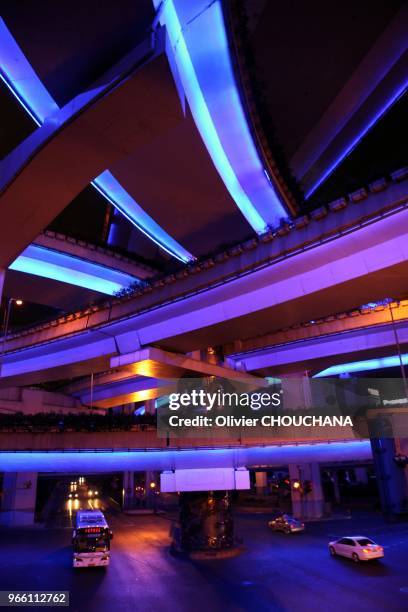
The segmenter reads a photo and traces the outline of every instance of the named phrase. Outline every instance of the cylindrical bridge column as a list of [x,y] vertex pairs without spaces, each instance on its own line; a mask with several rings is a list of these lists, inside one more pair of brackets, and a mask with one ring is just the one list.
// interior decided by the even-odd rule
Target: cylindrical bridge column
[[289,464],[289,471],[291,482],[292,508],[293,515],[298,518],[322,518],[324,510],[324,499],[322,487],[319,463],[316,462],[298,465]]
[[230,495],[228,491],[219,491],[215,492],[185,492],[180,494],[180,547],[185,551],[225,550],[234,547],[234,531]]
[[124,471],[123,474],[123,509],[130,509],[133,507],[133,503],[135,494],[134,475],[134,471]]

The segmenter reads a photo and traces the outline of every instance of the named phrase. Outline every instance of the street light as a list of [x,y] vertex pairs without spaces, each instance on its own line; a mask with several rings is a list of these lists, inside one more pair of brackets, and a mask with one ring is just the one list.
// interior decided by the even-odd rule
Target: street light
[[300,490],[301,488],[301,483],[298,479],[294,479],[296,480],[293,480],[292,485],[294,490]]

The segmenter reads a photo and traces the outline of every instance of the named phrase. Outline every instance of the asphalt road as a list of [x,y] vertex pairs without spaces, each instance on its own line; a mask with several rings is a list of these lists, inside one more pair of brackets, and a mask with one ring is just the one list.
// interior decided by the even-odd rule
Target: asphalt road
[[[192,561],[173,557],[168,553],[170,521],[162,516],[129,516],[111,513],[108,518],[114,534],[111,565],[107,570],[96,568],[77,570],[71,568],[72,554],[70,544],[71,532],[68,526],[46,527],[0,530],[0,586],[1,590],[70,590],[72,611],[155,611],[187,612],[285,611],[289,612],[355,610],[400,612],[408,610],[408,524],[385,525],[380,517],[372,516],[308,524],[306,533],[289,535],[271,532],[266,525],[269,516],[250,514],[236,516],[236,530],[244,537],[245,551],[236,558],[221,560]],[[379,562],[355,564],[346,559],[329,557],[326,543],[334,537],[360,533],[369,536],[385,546],[385,559]]]

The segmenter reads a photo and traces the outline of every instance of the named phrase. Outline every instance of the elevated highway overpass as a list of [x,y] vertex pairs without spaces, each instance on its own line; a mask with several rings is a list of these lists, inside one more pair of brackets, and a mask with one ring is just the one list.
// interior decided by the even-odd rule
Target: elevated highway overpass
[[44,452],[59,451],[64,452],[74,450],[80,452],[92,449],[105,450],[113,452],[132,449],[149,451],[166,449],[179,450],[204,448],[211,449],[230,447],[248,447],[290,444],[319,444],[328,442],[360,441],[363,437],[350,426],[315,427],[301,426],[289,426],[282,428],[271,428],[267,433],[264,427],[259,431],[248,428],[226,428],[215,435],[210,431],[205,432],[200,437],[198,429],[189,431],[185,436],[180,436],[176,433],[157,430],[155,425],[133,425],[130,430],[86,431],[69,430],[69,424],[67,430],[50,430],[49,426],[37,425],[32,427],[33,431],[26,431],[23,427],[3,426],[0,430],[0,450],[11,451],[33,451]]
[[[182,119],[183,115],[177,90],[165,51],[165,40],[163,31],[153,40],[148,40],[137,48],[112,69],[92,88],[76,97],[63,108],[57,110],[35,131],[1,162],[0,185],[2,207],[8,211],[1,228],[1,246],[0,266],[7,267],[20,253],[91,180],[131,150],[144,144]],[[33,199],[39,203],[34,212],[31,205]],[[163,113],[163,99],[166,99],[166,113]],[[135,103],[136,99],[139,106],[136,113]]]
[[26,302],[36,303],[41,295],[41,303],[61,310],[65,312],[85,303],[96,302],[105,296],[112,296],[157,275],[159,270],[137,257],[129,257],[111,249],[53,231],[46,231],[39,235],[29,247],[10,265],[5,274],[4,291],[5,295],[17,295]]
[[[161,126],[161,135],[152,132],[146,141],[132,129],[123,92],[119,97],[119,89],[123,87],[129,97],[138,85],[129,83],[135,76],[129,77],[137,52],[133,51],[94,84],[72,97],[64,107],[54,99],[5,25],[1,22],[2,80],[39,128],[7,156],[2,164],[3,193],[4,205],[32,167],[45,171],[41,161],[48,149],[58,152],[48,161],[56,167],[79,146],[78,165],[70,176],[55,171],[45,193],[43,183],[31,175],[33,189],[22,189],[40,202],[53,202],[48,207],[42,206],[43,228],[47,217],[61,209],[61,198],[69,198],[66,185],[57,181],[70,181],[71,196],[85,185],[85,176],[77,180],[93,158],[95,172],[108,167],[115,172],[103,171],[92,183],[97,191],[143,232],[170,254],[185,263],[214,249],[225,238],[218,236],[213,245],[208,241],[222,220],[227,220],[234,241],[250,235],[262,234],[278,224],[288,212],[292,217],[299,211],[293,197],[266,149],[254,108],[250,108],[252,136],[242,105],[238,102],[237,85],[241,85],[247,94],[244,78],[233,77],[231,49],[227,43],[226,30],[236,37],[233,15],[223,17],[219,1],[208,5],[201,1],[191,4],[176,0],[163,5],[153,2],[157,12],[152,28],[161,23],[171,44],[156,44],[156,52],[150,41],[143,43],[147,55],[160,55],[168,68],[163,68],[162,88],[156,97],[165,99],[168,115],[170,97],[174,121]],[[405,88],[406,47],[402,25],[406,19],[406,7],[383,15],[384,26],[364,41],[363,62],[348,66],[351,77],[336,91],[331,104],[317,123],[309,125],[308,134],[292,157],[297,176],[309,194],[340,162],[392,105]],[[177,193],[178,208],[188,211],[192,194],[196,203],[196,223],[187,234],[173,214],[164,214],[167,203],[175,183],[184,185]],[[78,136],[79,128],[64,140],[64,134],[95,114],[93,129],[109,141],[97,146],[97,138],[85,144]],[[217,43],[211,52],[218,56],[209,79],[201,48],[207,58],[205,31],[209,26],[217,37]],[[103,112],[104,104],[110,110],[121,107],[121,123],[106,126],[107,120]],[[185,174],[191,175],[195,185],[200,175],[207,177],[194,192],[187,191]],[[225,187],[245,218],[238,222],[225,192]],[[197,240],[201,225],[211,228],[204,248]],[[133,199],[135,192],[154,214],[152,218]],[[210,161],[205,159],[208,152],[222,180],[208,179],[214,172]],[[8,214],[15,216],[24,199],[17,198],[15,207],[9,205]],[[123,119],[126,115],[127,130],[133,133],[122,143]],[[168,152],[170,148],[178,150],[170,170]],[[123,152],[115,157],[113,143],[116,137]],[[227,129],[224,120],[224,107],[228,104],[230,121]],[[176,240],[198,248],[191,254]],[[154,179],[154,171],[163,178],[159,189]],[[206,147],[196,145],[200,135]],[[153,217],[164,221],[161,228]],[[163,32],[158,31],[157,39],[163,39]],[[1,242],[5,250],[8,236]],[[81,160],[86,145],[87,156]],[[167,235],[164,226],[172,228]]]
[[[335,173],[343,171],[356,148],[387,114],[396,121],[407,100],[406,8],[373,10],[368,28],[365,11],[356,7],[353,24],[321,14],[314,16],[323,58],[308,72],[301,56],[310,43],[309,27],[303,27],[293,56],[278,32],[290,31],[293,14],[282,5],[269,24],[268,41],[273,40],[273,97],[268,101],[279,136],[274,144],[274,125],[266,139],[261,118],[247,74],[234,20],[221,1],[142,0],[132,23],[126,24],[120,10],[117,29],[109,23],[109,12],[95,11],[91,36],[81,41],[76,32],[89,33],[80,14],[72,16],[78,47],[46,10],[42,19],[12,15],[0,22],[0,104],[6,104],[13,119],[27,113],[35,124],[5,140],[0,168],[0,202],[5,213],[0,232],[0,295],[6,266],[13,268],[6,279],[7,296],[16,296],[23,273],[41,271],[46,279],[24,289],[36,304],[58,303],[45,284],[63,280],[61,262],[76,258],[82,264],[111,271],[116,278],[104,291],[79,283],[91,300],[96,293],[114,296],[116,287],[135,281],[140,285],[123,299],[114,297],[79,311],[85,293],[77,293],[77,311],[3,339],[0,385],[14,407],[68,411],[109,407],[148,400],[163,392],[169,375],[227,376],[238,378],[321,368],[346,359],[392,354],[393,334],[399,333],[402,347],[408,343],[405,316],[395,323],[370,314],[361,326],[329,322],[314,335],[278,331],[313,321],[383,298],[405,296],[408,267],[408,169],[393,173],[389,164],[372,175],[371,158],[362,164],[360,189],[347,179],[328,188],[330,198],[321,195]],[[310,477],[315,485],[315,516],[321,516],[323,500],[319,464],[372,459],[369,441],[355,439],[351,428],[328,440],[316,429],[294,444],[287,441],[240,436],[232,448],[227,441],[173,440],[148,429],[131,432],[0,432],[0,465],[17,503],[26,482],[37,482],[36,471],[55,473],[195,469],[290,465],[290,478]],[[96,239],[139,254],[146,266],[120,260],[115,267],[109,253],[91,252],[87,245],[37,235],[67,206],[85,203],[80,197],[90,184],[91,201],[104,212],[104,226]],[[391,439],[384,454],[381,440],[373,440],[379,474],[390,474],[391,499],[402,509],[405,492],[393,461],[395,446]],[[56,30],[55,63],[50,69],[47,47],[50,27]],[[41,383],[62,393],[53,397],[25,387]],[[210,365],[208,355],[224,347],[225,362]],[[66,313],[72,302],[60,292],[58,305]],[[133,226],[120,237],[114,220]],[[343,50],[343,29],[349,28],[348,56]],[[253,346],[250,341],[269,335],[269,344]],[[278,71],[285,75],[285,86],[275,88]],[[10,399],[18,384],[23,387],[21,396]],[[19,110],[11,110],[10,91]]]
[[73,315],[8,339],[2,370],[2,386],[32,383],[47,379],[66,378],[107,370],[118,365],[120,357],[142,347],[153,345],[179,352],[186,352],[211,345],[230,342],[243,336],[251,337],[280,328],[315,319],[387,296],[401,295],[408,270],[407,234],[408,220],[406,181],[395,182],[378,192],[359,194],[331,208],[319,211],[312,222],[283,231],[284,236],[274,236],[242,245],[217,261],[212,258],[192,267],[189,274],[171,275],[140,291],[133,297]]
[[281,445],[221,448],[167,449],[136,449],[94,450],[38,451],[0,452],[0,463],[2,472],[22,472],[97,473],[130,470],[157,470],[192,469],[201,468],[206,469],[231,467],[235,468],[268,465],[286,465],[290,463],[352,461],[368,461],[372,459],[370,441],[332,441],[328,442],[297,444],[290,443]]
[[387,306],[373,307],[341,314],[317,321],[310,322],[305,325],[250,340],[241,342],[242,352],[230,354],[228,358],[229,363],[246,371],[262,376],[278,374],[299,373],[307,371],[312,374],[334,365],[362,360],[392,356],[397,356],[396,338],[402,353],[407,352],[408,342],[408,301],[404,300],[400,303],[391,303]]

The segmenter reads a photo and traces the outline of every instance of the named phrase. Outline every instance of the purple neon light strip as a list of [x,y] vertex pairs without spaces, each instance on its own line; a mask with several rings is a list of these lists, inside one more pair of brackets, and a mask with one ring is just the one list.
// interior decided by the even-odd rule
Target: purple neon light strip
[[345,158],[349,156],[352,152],[359,144],[364,137],[371,129],[404,94],[407,90],[408,80],[403,85],[396,89],[388,100],[386,104],[377,111],[370,120],[353,140],[349,142],[341,153],[326,171],[325,170],[308,191],[305,195],[306,199],[310,198],[313,194],[331,175]]
[[236,467],[251,465],[276,465],[324,460],[371,459],[371,448],[369,440],[350,441],[339,441],[278,445],[226,448],[207,448],[168,450],[169,449],[158,450],[142,448],[128,451],[116,450],[101,450],[89,452],[85,450],[34,452],[17,451],[0,451],[1,464],[3,471],[25,471],[29,470],[45,472],[56,471],[66,472],[75,471],[89,471],[107,472],[122,469],[154,469],[160,470],[197,468]]
[[248,222],[258,234],[264,232],[269,225],[276,225],[287,213],[273,185],[268,178],[253,141],[239,95],[231,61],[221,4],[218,0],[209,3],[208,0],[166,0],[162,3],[158,0],[154,0],[160,22],[166,26],[185,93],[198,129],[217,170],[228,190]]

